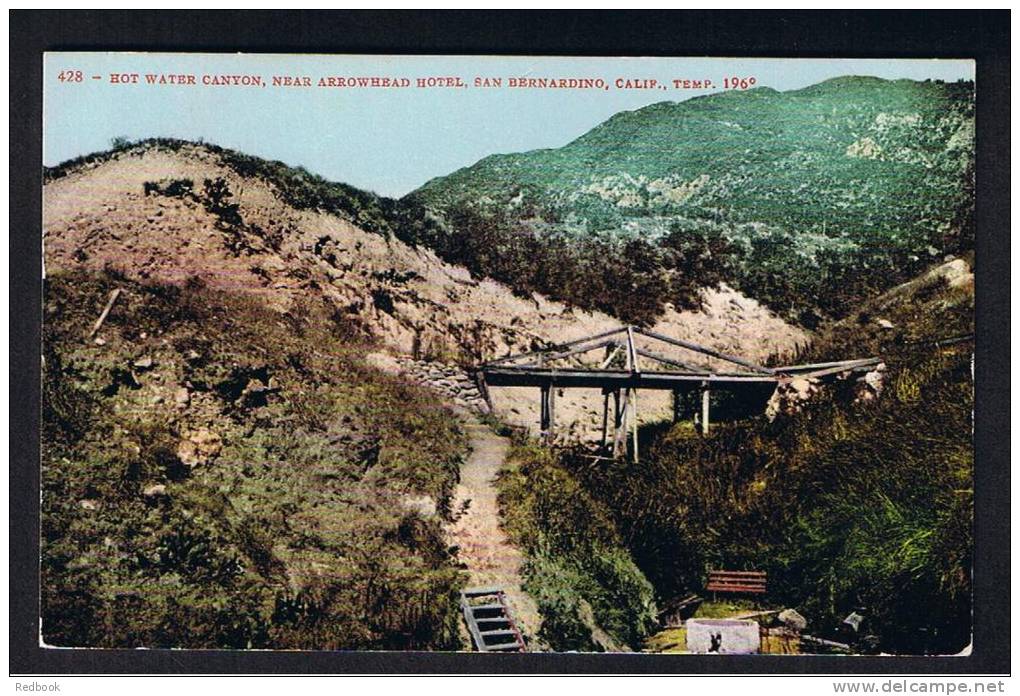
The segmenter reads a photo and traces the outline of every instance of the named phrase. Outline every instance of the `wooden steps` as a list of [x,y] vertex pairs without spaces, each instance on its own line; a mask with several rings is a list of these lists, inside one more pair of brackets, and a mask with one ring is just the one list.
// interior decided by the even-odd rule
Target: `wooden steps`
[[513,618],[503,590],[496,587],[476,587],[467,589],[461,593],[461,606],[466,624],[476,650],[480,652],[526,652],[526,645],[524,639]]

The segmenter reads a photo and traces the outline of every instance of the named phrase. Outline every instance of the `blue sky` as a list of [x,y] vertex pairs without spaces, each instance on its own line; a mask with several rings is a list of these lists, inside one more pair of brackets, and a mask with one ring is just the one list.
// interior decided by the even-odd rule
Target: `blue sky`
[[[839,75],[870,75],[891,79],[974,79],[974,63],[967,60],[829,60],[801,59],[481,57],[112,53],[48,53],[45,57],[44,92],[44,163],[49,166],[79,155],[109,148],[111,138],[175,137],[210,142],[306,168],[325,177],[391,196],[404,195],[434,176],[442,176],[491,154],[562,146],[618,112],[662,101],[680,101],[718,90],[726,76],[755,77],[757,84],[782,91],[801,88]],[[201,75],[260,74],[267,83],[273,75],[320,77],[392,76],[412,78],[432,76],[460,76],[468,88],[354,89],[202,86]],[[607,90],[484,89],[471,86],[474,77],[600,77],[610,84]],[[110,83],[110,73],[170,73],[195,75],[199,83],[193,86],[153,86]],[[652,79],[669,86],[672,79],[711,79],[717,89],[616,89],[615,79]],[[82,72],[82,82],[58,80],[64,70]]]

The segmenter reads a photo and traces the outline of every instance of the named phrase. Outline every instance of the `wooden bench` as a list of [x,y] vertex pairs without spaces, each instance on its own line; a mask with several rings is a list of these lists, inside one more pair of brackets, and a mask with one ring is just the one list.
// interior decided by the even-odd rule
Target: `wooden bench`
[[740,571],[710,570],[706,590],[716,593],[751,594],[765,594],[767,590],[767,575],[765,571]]

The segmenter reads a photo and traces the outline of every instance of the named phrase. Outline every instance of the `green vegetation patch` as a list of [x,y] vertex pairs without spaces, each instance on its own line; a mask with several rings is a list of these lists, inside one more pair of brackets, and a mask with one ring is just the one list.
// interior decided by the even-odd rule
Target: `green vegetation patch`
[[[427,392],[363,364],[359,328],[334,319],[326,306],[310,301],[282,313],[268,310],[255,299],[212,292],[196,281],[181,286],[132,283],[113,271],[101,275],[65,274],[48,277],[45,287],[42,494],[42,636],[50,645],[112,647],[367,649],[459,649],[457,599],[466,579],[441,534],[467,442],[454,417]],[[123,290],[96,339],[85,337],[114,287]]]
[[539,638],[557,651],[595,651],[639,645],[656,625],[656,613],[652,587],[637,567],[624,547],[606,508],[582,488],[551,452],[535,444],[519,442],[511,449],[507,466],[498,480],[500,506],[506,521],[506,529],[513,543],[523,550],[527,557],[524,589],[537,601],[542,620]]
[[881,356],[887,365],[880,396],[865,403],[855,403],[856,382],[839,384],[796,414],[720,424],[707,439],[683,427],[647,432],[640,465],[624,462],[595,467],[581,457],[562,457],[561,462],[584,491],[608,511],[637,563],[665,598],[703,592],[709,568],[768,571],[768,604],[794,607],[808,619],[810,633],[831,636],[844,616],[858,609],[867,616],[866,632],[877,636],[881,650],[907,654],[960,652],[970,641],[973,495],[973,423],[972,344],[966,341],[938,344],[939,339],[973,333],[973,293],[965,278],[947,281],[945,266],[876,299],[824,333],[805,361],[861,354]]

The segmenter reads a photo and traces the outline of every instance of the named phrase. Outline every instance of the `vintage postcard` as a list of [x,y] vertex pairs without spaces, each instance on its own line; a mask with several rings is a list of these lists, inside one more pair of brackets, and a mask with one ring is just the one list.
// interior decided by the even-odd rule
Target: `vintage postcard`
[[968,655],[972,637],[975,63],[968,60],[890,60],[209,54],[56,52],[45,54],[44,97],[41,538],[41,645],[66,648],[135,648],[739,654]]

